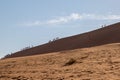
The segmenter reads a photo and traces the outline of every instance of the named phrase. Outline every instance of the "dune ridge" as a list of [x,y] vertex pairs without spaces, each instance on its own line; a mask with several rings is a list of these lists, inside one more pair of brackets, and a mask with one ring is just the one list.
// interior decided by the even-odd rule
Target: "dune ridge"
[[97,46],[107,44],[113,43],[117,43],[120,42],[120,35],[119,37],[120,31],[120,22],[118,23],[117,23],[110,25],[104,27],[96,30],[81,34],[79,34],[77,35],[64,38],[48,43],[38,46],[25,50],[17,52],[11,55],[6,57],[7,58],[18,57],[27,56],[39,54],[49,53],[53,52],[57,52],[66,50],[70,50],[79,48],[83,48]]

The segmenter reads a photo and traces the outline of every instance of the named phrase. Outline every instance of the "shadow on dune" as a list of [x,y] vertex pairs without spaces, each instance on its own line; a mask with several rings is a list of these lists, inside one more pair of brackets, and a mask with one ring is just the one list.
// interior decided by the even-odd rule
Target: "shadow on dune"
[[24,56],[28,56],[32,55],[41,54],[55,52],[66,50],[70,50],[79,48],[83,48],[97,46],[105,44],[113,43],[117,43],[120,42],[120,35],[119,37],[120,31],[120,23],[115,23],[117,24],[114,24],[107,26],[104,27],[93,31],[81,34],[80,34],[73,36],[68,37],[56,40],[42,45],[31,48],[26,50],[20,51],[6,57],[6,58],[19,57]]

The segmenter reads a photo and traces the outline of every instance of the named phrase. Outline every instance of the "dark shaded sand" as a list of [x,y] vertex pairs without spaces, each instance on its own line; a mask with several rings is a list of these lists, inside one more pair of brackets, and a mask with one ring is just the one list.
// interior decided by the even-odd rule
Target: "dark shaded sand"
[[31,48],[27,50],[17,52],[11,55],[6,57],[7,58],[16,57],[27,56],[39,54],[49,53],[53,52],[57,52],[67,50],[71,50],[80,48],[84,48],[96,46],[107,44],[114,43],[119,43],[120,41],[120,23],[115,23],[117,24],[113,24],[99,29],[89,32],[73,36],[64,38],[48,43],[38,46]]

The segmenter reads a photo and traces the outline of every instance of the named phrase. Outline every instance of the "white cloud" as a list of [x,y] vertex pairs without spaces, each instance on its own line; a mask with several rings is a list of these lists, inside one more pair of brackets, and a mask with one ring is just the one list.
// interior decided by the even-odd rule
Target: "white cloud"
[[64,23],[68,22],[68,19],[64,17],[61,17],[57,19],[54,19],[47,21],[47,24],[53,24],[60,23]]
[[93,20],[116,20],[120,19],[120,15],[103,15],[91,14],[84,14],[82,15],[83,19],[85,19],[90,20],[88,19]]
[[73,21],[80,20],[119,20],[120,19],[120,15],[105,15],[91,14],[85,14],[73,13],[67,16],[62,16],[57,18],[44,21],[39,21],[39,20],[32,22],[26,23],[23,25],[30,26],[34,26],[47,25],[61,24],[66,23]]
[[77,20],[81,19],[82,17],[80,14],[76,13],[72,13],[71,15],[57,18],[58,19],[53,19],[46,22],[49,24],[54,24],[59,23],[57,24],[62,23],[66,23],[70,21]]
[[120,15],[108,15],[105,19],[111,20],[120,19]]
[[82,16],[80,14],[76,13],[72,13],[72,14],[68,16],[64,16],[56,18],[57,19],[52,19],[44,21],[37,21],[39,20],[32,22],[26,23],[23,25],[30,26],[35,26],[44,25],[48,25],[61,24],[66,23],[72,21],[78,20],[82,19]]
[[23,23],[23,25],[28,26],[36,26],[44,24],[40,21],[33,21],[35,22],[31,22]]

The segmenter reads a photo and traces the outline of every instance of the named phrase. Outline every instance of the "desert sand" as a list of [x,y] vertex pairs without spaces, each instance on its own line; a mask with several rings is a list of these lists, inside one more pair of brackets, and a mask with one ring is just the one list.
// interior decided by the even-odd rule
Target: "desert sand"
[[1,60],[0,61],[0,80],[120,80],[120,43],[113,43],[115,44],[110,44],[93,47],[87,48],[83,48],[71,50],[69,50],[57,52],[46,54],[37,55],[33,56],[23,57],[13,58],[9,58]]

